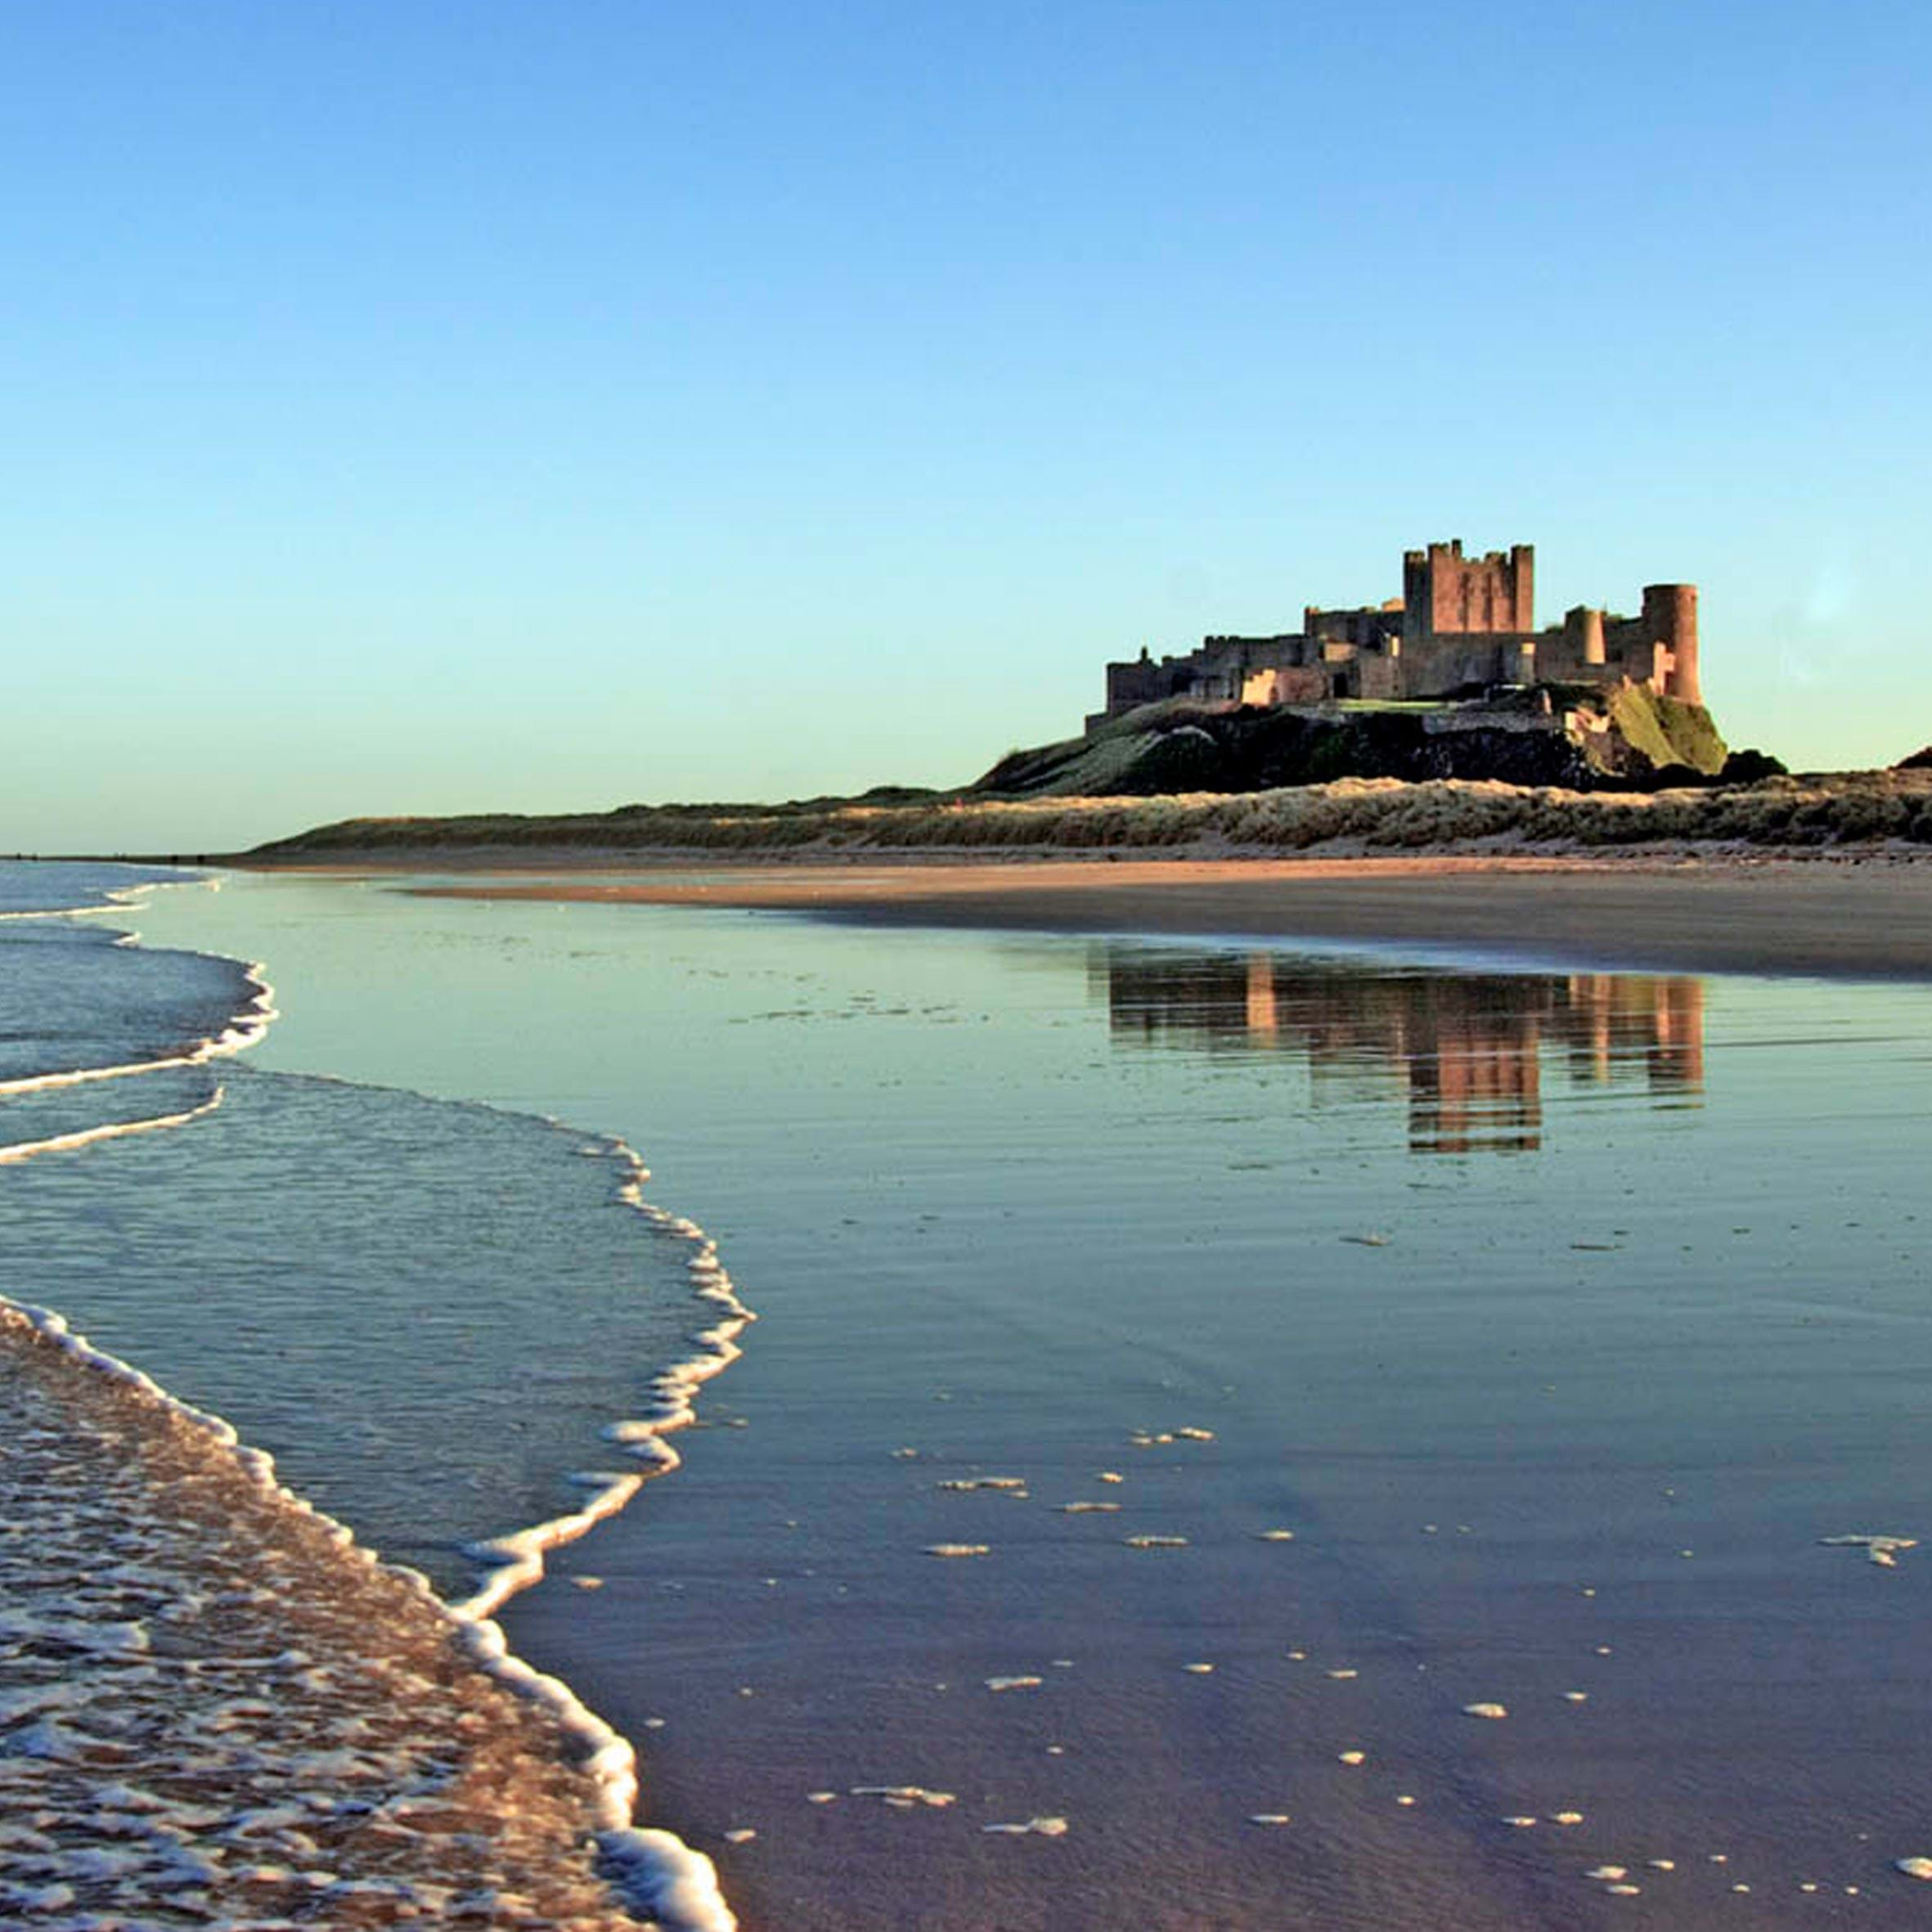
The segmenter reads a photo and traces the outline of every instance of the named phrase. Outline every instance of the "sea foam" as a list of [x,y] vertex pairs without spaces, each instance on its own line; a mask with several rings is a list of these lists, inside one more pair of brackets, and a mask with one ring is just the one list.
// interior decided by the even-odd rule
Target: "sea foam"
[[[755,1316],[738,1298],[713,1243],[699,1226],[642,1198],[648,1170],[629,1147],[612,1138],[590,1147],[620,1166],[619,1198],[663,1234],[689,1244],[686,1269],[694,1294],[722,1316],[691,1338],[692,1352],[654,1377],[647,1412],[606,1431],[645,1470],[590,1473],[577,1480],[589,1496],[579,1508],[470,1547],[483,1572],[468,1597],[444,1604],[416,1572],[382,1563],[345,1529],[278,1482],[270,1457],[244,1445],[227,1422],[175,1398],[137,1368],[76,1337],[61,1314],[0,1297],[0,1343],[94,1372],[132,1413],[113,1424],[124,1458],[111,1480],[138,1489],[153,1475],[130,1445],[149,1446],[155,1428],[173,1431],[173,1453],[199,1466],[181,1480],[191,1488],[242,1482],[251,1494],[245,1505],[231,1500],[225,1522],[252,1521],[258,1597],[278,1620],[300,1621],[295,1602],[284,1600],[290,1558],[277,1539],[289,1535],[340,1568],[334,1588],[402,1591],[410,1619],[429,1619],[479,1675],[551,1726],[562,1750],[527,1751],[518,1773],[527,1785],[567,1772],[585,1781],[601,1870],[627,1900],[674,1932],[728,1932],[737,1922],[719,1892],[712,1862],[670,1833],[633,1824],[638,1776],[633,1748],[559,1680],[539,1673],[511,1651],[492,1613],[544,1575],[543,1552],[580,1537],[627,1503],[645,1479],[679,1462],[666,1438],[694,1422],[697,1391],[739,1355],[735,1338]],[[214,1820],[145,1788],[134,1809],[177,1813],[161,1835],[173,1864],[164,1873],[149,1856],[79,1843],[97,1826],[111,1838],[124,1822],[73,1816],[35,1863],[11,1864],[9,1903],[53,1925],[90,1924],[108,1886],[117,1907],[136,1898],[156,1925],[170,1900],[191,1903],[222,1881],[225,1859],[201,1854],[197,1840]],[[219,1813],[224,1831],[238,1840],[280,1832],[291,1849],[287,1860],[230,1871],[257,1914],[278,1885],[285,1904],[310,1916],[317,1892],[341,1903],[339,1923],[358,1922],[351,1898],[381,1892],[408,1915],[477,1903],[434,1880],[357,1879],[320,1871],[312,1862],[314,1831],[301,1828],[322,1790],[384,1768],[353,1746],[317,1751],[299,1747],[249,1747],[253,1772],[296,1776],[308,1786],[294,1807],[234,1801]],[[9,1800],[35,1777],[85,1769],[84,1788],[97,1790],[101,1768],[122,1760],[112,1740],[79,1727],[71,1713],[101,1703],[51,1690],[0,1711],[0,1785]],[[246,1000],[226,1027],[175,1052],[113,1064],[52,1068],[0,1082],[0,1099],[202,1065],[254,1045],[277,1016],[263,968],[245,968]],[[146,1624],[135,1620],[67,1617],[45,1607],[0,1631],[0,1647],[45,1657],[146,1657]],[[221,1106],[219,1087],[201,1104],[0,1146],[0,1163],[74,1152],[103,1140],[191,1125]],[[267,1656],[190,1659],[164,1674],[174,1687],[199,1672],[254,1673],[279,1695],[325,1669],[293,1648]],[[124,1507],[111,1532],[95,1510],[74,1507],[65,1526],[83,1545],[56,1600],[72,1597],[71,1579],[99,1569],[101,1537],[141,1555],[140,1509]],[[547,1880],[539,1857],[521,1883],[561,1887],[560,1925],[604,1924],[609,1915],[582,1916],[565,1830]],[[206,1594],[180,1568],[136,1561],[119,1567],[180,1604]],[[229,1701],[208,1720],[216,1730],[274,1723],[277,1696]],[[43,1373],[11,1382],[61,1409],[74,1407],[73,1390],[51,1392]],[[144,1685],[122,1669],[105,1707],[130,1711]],[[352,1627],[349,1654],[379,1650],[371,1622]],[[43,1549],[62,1527],[51,1516],[20,1544]],[[502,1802],[525,1810],[540,1793],[517,1787]],[[38,1440],[57,1445],[63,1427],[43,1421]],[[15,1429],[15,1471],[33,1430]],[[469,1732],[474,1712],[453,1711],[452,1728]],[[351,1730],[377,1720],[350,1712],[339,1719]],[[38,1813],[62,1816],[43,1789]],[[103,907],[46,908],[53,918]],[[444,1836],[446,1843],[478,1843],[474,1832]]]

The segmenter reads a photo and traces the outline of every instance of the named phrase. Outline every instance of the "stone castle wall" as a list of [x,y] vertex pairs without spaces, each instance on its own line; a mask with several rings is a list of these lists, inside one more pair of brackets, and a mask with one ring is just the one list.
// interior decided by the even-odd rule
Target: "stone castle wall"
[[1614,617],[1590,606],[1572,609],[1561,624],[1539,632],[1534,623],[1534,547],[1526,545],[1466,559],[1459,540],[1404,554],[1404,597],[1378,606],[1305,609],[1301,632],[1265,636],[1211,636],[1193,654],[1109,664],[1105,717],[1172,697],[1273,706],[1364,699],[1431,700],[1538,682],[1614,686],[1626,680],[1688,703],[1701,703],[1696,586],[1680,583],[1646,586],[1638,618]]

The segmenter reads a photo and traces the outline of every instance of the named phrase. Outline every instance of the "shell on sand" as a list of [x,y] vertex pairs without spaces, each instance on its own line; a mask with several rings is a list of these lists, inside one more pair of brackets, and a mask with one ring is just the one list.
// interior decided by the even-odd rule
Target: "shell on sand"
[[986,1689],[994,1692],[1003,1692],[1018,1689],[1039,1688],[1044,1681],[1039,1676],[1032,1675],[992,1676],[984,1680]]
[[1932,1881],[1932,1858],[1916,1855],[1899,1858],[1894,1862],[1896,1869],[1903,1874],[1921,1880]]
[[1491,1701],[1476,1701],[1462,1706],[1463,1714],[1480,1719],[1499,1720],[1507,1717],[1507,1707],[1499,1702]]
[[1352,1749],[1338,1754],[1338,1763],[1352,1767],[1359,1766],[1366,1761],[1366,1752],[1359,1749]]
[[876,1796],[890,1802],[896,1800],[904,1804],[938,1808],[950,1807],[956,1801],[955,1794],[913,1786],[850,1787],[850,1795],[855,1796]]
[[1272,1543],[1285,1543],[1295,1540],[1295,1531],[1284,1528],[1271,1528],[1256,1533],[1257,1539]]
[[1184,1548],[1188,1546],[1188,1539],[1181,1536],[1148,1534],[1138,1534],[1122,1539],[1126,1547],[1136,1549],[1158,1549]]
[[1077,1500],[1058,1506],[1061,1513],[1074,1514],[1096,1513],[1118,1513],[1122,1506],[1117,1503],[1086,1500]]
[[1037,1817],[1020,1823],[995,1823],[982,1826],[982,1833],[1013,1835],[1031,1835],[1057,1838],[1066,1835],[1068,1830],[1067,1820],[1059,1817]]
[[1248,1822],[1254,1825],[1269,1826],[1282,1826],[1291,1823],[1289,1813],[1250,1813]]
[[923,1553],[938,1558],[954,1559],[982,1557],[991,1552],[989,1545],[973,1543],[941,1543],[925,1547]]

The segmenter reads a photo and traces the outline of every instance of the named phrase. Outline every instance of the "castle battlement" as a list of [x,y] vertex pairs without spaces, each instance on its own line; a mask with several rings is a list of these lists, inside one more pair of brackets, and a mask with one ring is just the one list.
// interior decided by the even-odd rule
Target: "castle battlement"
[[1308,704],[1352,699],[1425,700],[1476,695],[1494,687],[1552,682],[1611,688],[1628,681],[1687,703],[1701,703],[1697,652],[1697,592],[1694,584],[1645,586],[1640,614],[1633,619],[1585,606],[1570,610],[1560,625],[1538,631],[1534,617],[1534,547],[1526,544],[1468,558],[1459,539],[1404,553],[1402,595],[1378,604],[1338,609],[1305,606],[1301,631],[1267,636],[1208,636],[1196,652],[1156,660],[1144,649],[1138,660],[1108,665],[1106,717],[1172,696],[1265,705]]

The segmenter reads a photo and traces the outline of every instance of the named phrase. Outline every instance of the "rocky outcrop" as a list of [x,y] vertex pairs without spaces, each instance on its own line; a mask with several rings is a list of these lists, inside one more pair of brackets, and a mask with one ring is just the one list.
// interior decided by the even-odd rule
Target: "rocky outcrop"
[[974,793],[1001,797],[1153,795],[1190,792],[1247,792],[1357,778],[1495,780],[1521,785],[1645,790],[1663,784],[1706,783],[1724,773],[1728,752],[1705,709],[1629,685],[1611,694],[1542,685],[1469,704],[1257,707],[1171,700],[1103,721],[1081,739],[1009,753],[970,788]]

